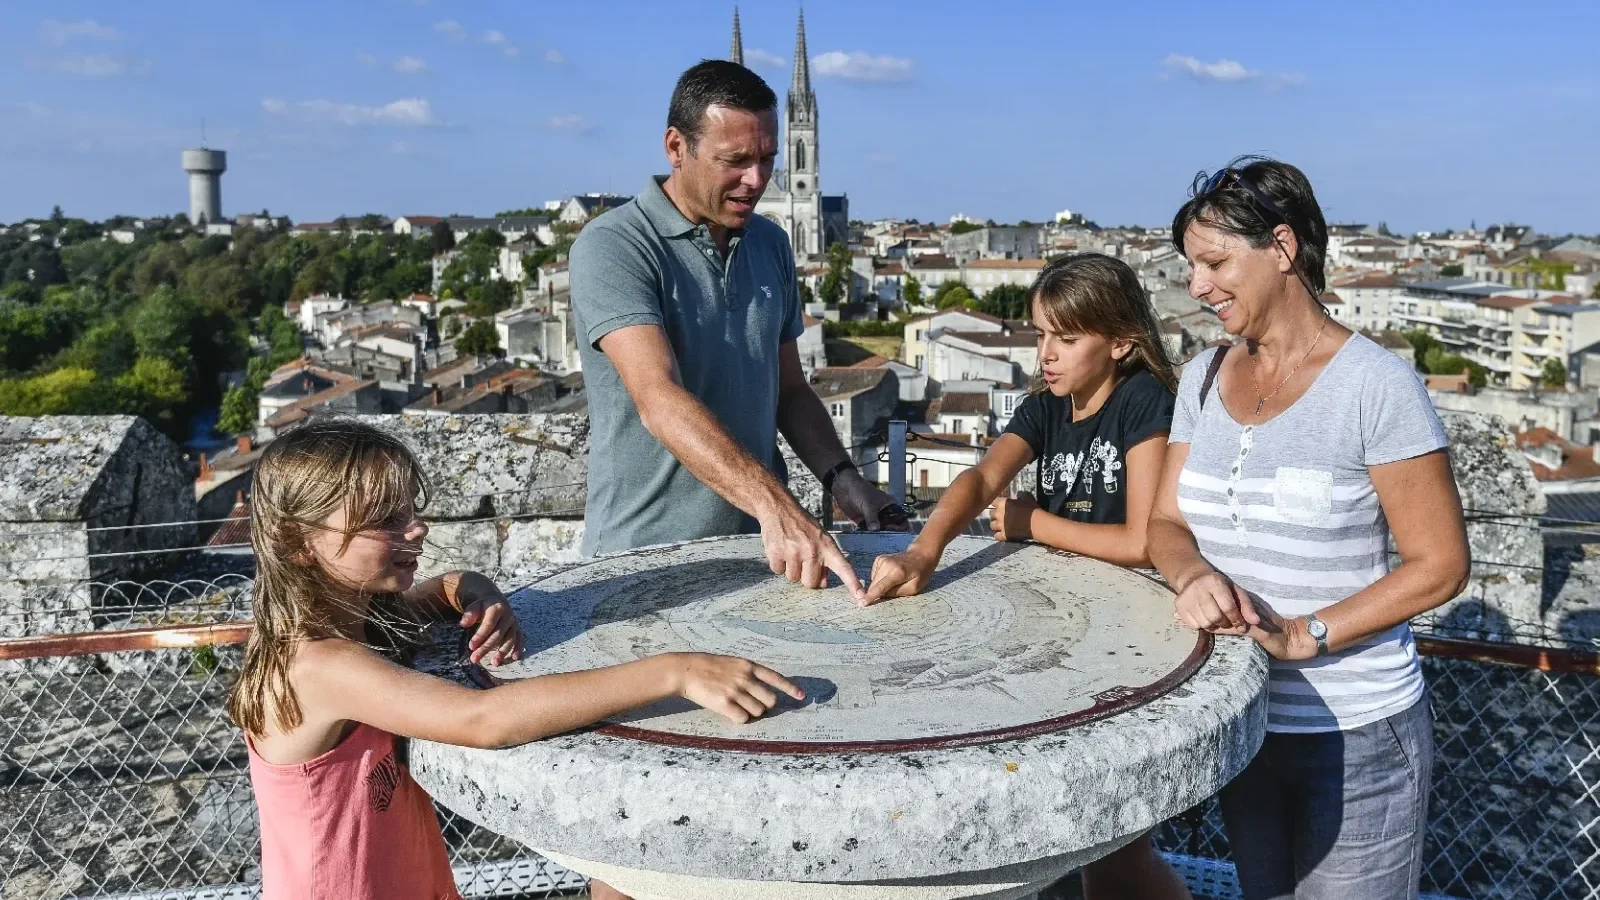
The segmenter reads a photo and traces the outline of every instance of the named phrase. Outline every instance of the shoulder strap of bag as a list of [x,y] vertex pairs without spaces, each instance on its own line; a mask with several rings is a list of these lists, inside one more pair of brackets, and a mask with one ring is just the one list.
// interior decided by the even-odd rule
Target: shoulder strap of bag
[[1203,410],[1207,398],[1225,357],[1232,345],[1228,345],[1218,349],[1209,362],[1201,386],[1199,402],[1199,407]]

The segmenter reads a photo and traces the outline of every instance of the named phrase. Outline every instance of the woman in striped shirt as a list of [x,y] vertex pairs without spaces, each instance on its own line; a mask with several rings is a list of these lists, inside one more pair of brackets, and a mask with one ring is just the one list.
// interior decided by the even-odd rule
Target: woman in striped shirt
[[[1190,290],[1241,344],[1202,353],[1185,366],[1164,471],[1148,530],[1151,558],[1176,591],[1175,616],[1189,628],[1255,639],[1272,658],[1267,735],[1259,755],[1221,794],[1223,814],[1245,898],[1415,898],[1418,888],[1432,758],[1431,716],[1408,620],[1458,595],[1467,582],[1468,554],[1461,508],[1448,460],[1445,435],[1417,374],[1403,360],[1332,320],[1319,301],[1324,282],[1325,223],[1307,178],[1292,165],[1250,157],[1201,179],[1174,219],[1173,240],[1193,266]],[[1392,568],[1387,543],[1392,532],[1400,563]]]

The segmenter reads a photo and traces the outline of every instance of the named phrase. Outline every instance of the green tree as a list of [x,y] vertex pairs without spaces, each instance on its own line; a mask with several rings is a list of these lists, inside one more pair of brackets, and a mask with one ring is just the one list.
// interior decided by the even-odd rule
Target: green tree
[[73,344],[56,358],[55,366],[59,368],[76,368],[94,370],[102,377],[114,377],[130,370],[137,357],[137,346],[134,338],[122,320],[108,319],[97,323],[81,334]]
[[953,235],[959,235],[978,230],[985,227],[976,223],[965,221],[958,221],[950,225],[949,232]]
[[937,299],[936,306],[940,309],[948,309],[957,307],[976,308],[980,305],[977,299],[965,285],[956,282],[954,287],[947,291],[943,292],[943,296]]
[[1445,278],[1461,277],[1464,273],[1464,268],[1462,264],[1456,263],[1449,263],[1441,267],[1439,275]]
[[803,310],[807,306],[815,301],[815,297],[814,293],[808,284],[803,281],[797,281],[797,293]]
[[1412,345],[1417,368],[1424,372],[1428,372],[1425,363],[1429,352],[1440,347],[1436,339],[1426,331],[1419,329],[1402,332],[1403,337]]
[[828,270],[819,288],[820,297],[824,303],[831,307],[850,299],[852,253],[844,242],[836,242],[828,246],[825,254]]
[[[946,308],[945,299],[952,292],[958,289],[966,290],[965,285],[960,281],[952,279],[942,282],[935,290],[929,302],[936,308]],[[966,295],[971,296],[969,290]]]
[[902,294],[905,305],[910,306],[920,305],[922,301],[922,284],[914,275],[906,274]]
[[455,341],[454,345],[458,355],[465,356],[499,354],[501,350],[498,332],[493,323],[486,320],[477,320],[467,327]]
[[128,372],[116,378],[114,385],[117,409],[143,417],[168,434],[175,434],[181,422],[181,413],[188,400],[184,373],[164,357],[140,357]]
[[1545,361],[1541,375],[1541,381],[1544,386],[1551,388],[1561,388],[1566,386],[1568,374],[1566,367],[1559,358],[1551,357]]
[[981,311],[1005,319],[1022,319],[1028,317],[1028,290],[1020,285],[1004,284],[997,286],[986,293],[978,307]]
[[21,416],[33,416],[79,414],[102,414],[115,411],[113,405],[105,401],[105,392],[98,389],[96,372],[88,369],[63,368],[41,375],[24,378],[0,379],[0,415]]
[[129,327],[140,356],[162,356],[176,362],[184,360],[190,355],[189,339],[191,311],[182,297],[172,288],[163,286],[150,294],[135,307],[130,316]]
[[830,308],[837,307],[843,298],[845,290],[845,282],[835,273],[830,270],[823,278],[819,286],[818,294],[820,301]]
[[511,308],[515,303],[517,292],[513,283],[502,279],[488,279],[480,286],[478,300],[469,303],[467,311],[469,315],[486,317]]
[[74,322],[70,314],[58,307],[38,304],[27,304],[8,299],[0,301],[0,368],[8,372],[26,372],[71,344],[74,338]]
[[427,241],[430,250],[434,251],[434,257],[443,253],[448,253],[456,247],[456,233],[451,229],[450,224],[440,219],[434,226],[427,236]]
[[1469,383],[1476,387],[1484,387],[1487,383],[1488,371],[1485,367],[1458,354],[1447,351],[1441,345],[1433,344],[1421,359],[1420,368],[1424,373],[1438,375],[1459,375],[1465,373],[1469,376]]
[[235,435],[254,433],[259,412],[259,396],[258,389],[250,384],[248,380],[230,388],[223,398],[216,430],[224,434]]

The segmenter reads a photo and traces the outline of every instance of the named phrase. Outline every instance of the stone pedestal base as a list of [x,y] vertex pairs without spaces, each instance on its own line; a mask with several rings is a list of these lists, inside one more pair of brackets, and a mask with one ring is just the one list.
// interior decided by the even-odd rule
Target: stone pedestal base
[[627,868],[544,850],[535,851],[564,867],[602,881],[637,900],[1033,900],[1042,891],[1069,872],[1113,852],[1130,842],[1137,834],[1076,851],[1021,864],[975,872],[920,878],[846,883],[755,881],[682,875]]

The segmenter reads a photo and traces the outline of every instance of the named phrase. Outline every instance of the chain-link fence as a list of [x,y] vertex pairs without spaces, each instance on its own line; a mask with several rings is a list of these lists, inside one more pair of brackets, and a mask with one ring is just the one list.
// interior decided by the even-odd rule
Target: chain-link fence
[[[121,601],[125,617],[109,630],[0,641],[0,812],[0,899],[23,900],[110,896],[156,900],[242,900],[259,896],[259,833],[244,741],[224,712],[225,693],[233,678],[249,623],[230,615],[248,609],[249,578],[232,574],[221,578],[149,585],[85,585],[84,593]],[[441,808],[440,817],[460,890],[466,898],[543,898],[581,891],[584,880]]]
[[[1465,622],[1459,614],[1448,620],[1423,620],[1415,624],[1435,720],[1435,759],[1422,887],[1424,894],[1463,898],[1506,898],[1510,900],[1600,899],[1600,689],[1600,655],[1591,644],[1551,634],[1541,626],[1478,619]],[[1239,897],[1215,801],[1165,824],[1158,834],[1158,845],[1174,857],[1201,897]]]
[[[257,823],[242,739],[223,713],[223,697],[236,669],[252,581],[245,574],[226,572],[188,581],[83,585],[100,609],[119,613],[99,631],[0,640],[0,899],[11,900],[77,897],[248,898],[259,895]],[[1593,646],[1501,620],[1464,619],[1459,612],[1449,620],[1421,622],[1417,630],[1436,720],[1436,757],[1424,892],[1459,898],[1600,898],[1600,657]],[[543,898],[582,890],[582,878],[441,809],[440,816],[462,892],[469,898]],[[1202,897],[1237,897],[1226,844],[1213,803],[1163,826],[1158,838]]]

